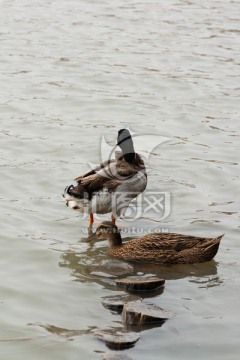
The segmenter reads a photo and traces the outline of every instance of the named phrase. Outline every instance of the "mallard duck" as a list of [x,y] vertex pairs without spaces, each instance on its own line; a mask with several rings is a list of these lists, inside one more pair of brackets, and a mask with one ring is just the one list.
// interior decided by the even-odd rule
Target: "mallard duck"
[[147,183],[147,176],[144,162],[140,156],[134,150],[133,141],[129,131],[125,128],[118,131],[117,145],[123,150],[115,152],[115,159],[107,160],[100,164],[92,170],[76,178],[77,186],[70,185],[66,187],[63,196],[65,198],[67,206],[75,210],[89,213],[90,217],[90,228],[94,221],[93,213],[104,214],[112,212],[112,220],[115,224],[115,218],[124,213],[130,202],[138,195],[145,190]]
[[131,240],[125,243],[122,243],[121,235],[116,225],[108,221],[101,222],[94,234],[88,238],[89,241],[99,238],[108,239],[108,255],[127,261],[136,262],[162,264],[170,264],[187,263],[189,264],[210,261],[217,253],[221,239],[224,235],[212,238],[199,237],[174,233],[152,233],[137,239]]

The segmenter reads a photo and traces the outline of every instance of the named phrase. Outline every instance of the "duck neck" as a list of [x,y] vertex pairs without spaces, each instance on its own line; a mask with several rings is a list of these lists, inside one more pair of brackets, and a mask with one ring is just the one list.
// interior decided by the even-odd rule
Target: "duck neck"
[[126,162],[130,163],[131,162],[135,159],[135,152],[127,153],[125,155],[123,151],[123,158],[124,158]]
[[109,246],[110,248],[122,246],[122,240],[120,232],[116,232],[116,233],[109,234],[108,239]]
[[128,130],[122,130],[118,137],[118,144],[120,147],[122,151],[123,158],[128,162],[132,162],[135,158],[135,152],[131,135]]

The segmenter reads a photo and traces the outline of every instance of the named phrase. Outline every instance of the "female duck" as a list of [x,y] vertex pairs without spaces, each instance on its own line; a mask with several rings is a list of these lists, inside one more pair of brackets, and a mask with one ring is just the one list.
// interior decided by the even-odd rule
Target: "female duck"
[[119,229],[111,222],[105,221],[98,226],[96,233],[90,236],[88,240],[93,240],[99,238],[107,239],[109,244],[108,251],[109,255],[120,259],[132,262],[167,264],[173,264],[182,263],[189,264],[210,261],[217,253],[221,239],[223,235],[213,238],[208,238],[172,233],[152,233],[135,240],[131,240],[123,244]]
[[86,212],[90,214],[90,227],[93,223],[93,213],[103,214],[112,212],[112,220],[115,224],[115,218],[123,214],[131,201],[138,195],[145,190],[147,183],[147,176],[144,163],[139,154],[135,153],[132,138],[128,129],[121,129],[118,133],[117,145],[121,148],[121,152],[115,152],[115,160],[111,159],[105,161],[89,172],[82,175],[76,178],[77,186],[70,185],[66,188],[63,195],[66,200],[66,204],[71,208],[82,212]]

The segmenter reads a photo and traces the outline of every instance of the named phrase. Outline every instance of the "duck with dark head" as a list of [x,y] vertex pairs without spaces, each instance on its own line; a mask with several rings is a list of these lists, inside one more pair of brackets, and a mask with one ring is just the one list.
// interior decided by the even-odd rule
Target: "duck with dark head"
[[114,224],[117,217],[123,214],[133,199],[145,190],[147,183],[147,176],[144,162],[140,156],[135,152],[132,137],[128,129],[122,129],[118,131],[117,144],[122,151],[115,151],[115,159],[110,159],[101,163],[92,170],[74,179],[77,183],[75,186],[71,185],[66,187],[63,196],[65,198],[67,206],[75,210],[89,213],[90,217],[90,228],[94,222],[93,213],[104,214],[112,212],[112,220]]

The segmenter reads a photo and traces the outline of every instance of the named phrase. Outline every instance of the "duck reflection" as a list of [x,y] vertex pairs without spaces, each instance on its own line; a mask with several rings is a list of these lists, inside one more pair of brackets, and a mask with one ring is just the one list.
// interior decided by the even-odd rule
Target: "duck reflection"
[[89,334],[94,333],[95,330],[96,332],[97,327],[92,326],[82,330],[76,330],[63,328],[50,324],[37,323],[33,324],[28,324],[31,325],[38,326],[45,329],[45,330],[53,335],[56,335],[62,337],[66,339],[72,340],[74,337]]
[[59,263],[59,267],[66,267],[70,269],[72,275],[76,281],[85,282],[95,282],[103,286],[107,289],[112,290],[117,290],[115,285],[114,278],[132,275],[134,272],[134,268],[128,263],[116,260],[109,259],[105,254],[105,252],[100,249],[93,248],[89,247],[86,251],[80,252],[72,251],[65,251],[61,256],[61,260]]

